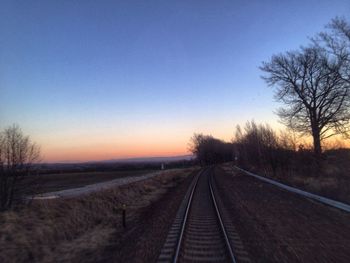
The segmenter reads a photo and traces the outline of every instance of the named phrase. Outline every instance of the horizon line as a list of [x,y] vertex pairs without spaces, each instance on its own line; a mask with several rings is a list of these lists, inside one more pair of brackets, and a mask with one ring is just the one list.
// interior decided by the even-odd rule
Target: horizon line
[[194,156],[193,154],[189,153],[183,153],[185,154],[173,155],[163,155],[143,156],[128,157],[114,158],[106,159],[94,160],[96,159],[88,160],[69,160],[49,161],[44,161],[36,164],[76,164],[80,163],[81,164],[85,163],[106,162],[111,162],[116,161],[114,162],[123,161],[133,160],[142,159],[148,159],[167,158],[177,158]]

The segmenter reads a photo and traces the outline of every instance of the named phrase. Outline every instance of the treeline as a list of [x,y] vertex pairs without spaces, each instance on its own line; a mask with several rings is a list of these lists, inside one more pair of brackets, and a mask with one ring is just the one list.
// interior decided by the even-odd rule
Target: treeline
[[233,144],[225,142],[210,135],[194,134],[190,141],[190,145],[189,150],[195,155],[197,160],[202,166],[207,165],[230,161],[232,160],[233,148]]
[[243,129],[239,126],[237,126],[233,145],[234,153],[234,157],[236,164],[242,167],[252,169],[263,170],[267,173],[271,173],[275,176],[278,170],[286,173],[291,170],[292,163],[298,159],[302,160],[301,156],[307,156],[313,164],[313,154],[311,149],[306,147],[302,144],[297,145],[296,140],[292,133],[284,132],[280,132],[278,135],[269,125],[257,124],[253,121],[250,122],[247,122]]
[[191,138],[190,149],[196,157],[199,164],[203,166],[225,162],[234,161],[236,165],[252,170],[263,170],[267,173],[274,175],[281,172],[287,174],[296,169],[303,169],[302,173],[316,173],[319,165],[319,159],[316,158],[311,147],[302,143],[298,142],[296,138],[292,132],[276,132],[268,124],[256,124],[253,120],[246,123],[244,127],[237,126],[234,137],[231,142],[225,142],[210,135],[196,134]]

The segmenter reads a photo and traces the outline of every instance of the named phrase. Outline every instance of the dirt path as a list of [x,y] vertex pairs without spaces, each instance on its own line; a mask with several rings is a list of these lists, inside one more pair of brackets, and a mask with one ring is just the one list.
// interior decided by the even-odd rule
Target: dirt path
[[318,203],[280,189],[240,173],[232,171],[228,173],[218,167],[215,171],[215,176],[219,192],[221,192],[225,207],[229,210],[233,222],[251,258],[256,262],[350,262],[350,214]]

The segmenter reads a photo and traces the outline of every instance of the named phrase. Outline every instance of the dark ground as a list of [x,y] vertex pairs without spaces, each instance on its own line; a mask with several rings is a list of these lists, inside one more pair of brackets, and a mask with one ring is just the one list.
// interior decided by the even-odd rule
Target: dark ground
[[238,172],[227,173],[222,168],[216,168],[215,175],[217,186],[226,207],[251,259],[256,262],[330,262],[345,263],[350,262],[350,214],[307,199],[260,181]]
[[69,173],[47,174],[37,175],[22,179],[21,184],[35,186],[35,193],[42,193],[63,190],[65,189],[81,187],[87,185],[102,182],[124,177],[138,176],[153,172],[155,172],[151,170],[136,170],[132,171],[119,171],[97,172],[81,172]]

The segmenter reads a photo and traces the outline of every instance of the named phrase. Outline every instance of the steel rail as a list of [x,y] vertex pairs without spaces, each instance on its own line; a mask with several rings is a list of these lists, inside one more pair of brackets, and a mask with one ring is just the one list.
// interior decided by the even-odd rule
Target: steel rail
[[198,174],[195,182],[192,189],[187,205],[186,210],[182,224],[181,229],[180,235],[179,237],[173,262],[175,263],[178,261],[181,245],[185,229],[186,224],[188,217],[189,210],[192,203],[193,195],[198,182],[199,178],[203,172],[207,170],[208,169],[204,169]]
[[[191,209],[194,192],[195,192],[199,178],[204,172],[208,171],[208,169],[204,169],[199,173],[193,186],[188,201],[186,208],[186,212],[185,212],[183,221],[182,222],[181,231],[178,240],[175,255],[174,253],[173,263],[177,263],[178,262],[184,235],[187,222],[190,209]],[[208,179],[208,182],[210,190],[211,199],[212,199],[216,214],[216,216],[218,219],[220,226],[221,230],[225,240],[225,244],[228,251],[231,262],[235,263],[237,262],[234,255],[232,248],[230,244],[222,218],[220,214],[214,193],[211,183],[211,174]]]
[[210,175],[208,181],[212,199],[213,201],[216,212],[221,228],[223,234],[225,239],[226,246],[229,252],[230,257],[233,263],[235,263],[237,262],[234,255],[231,245],[229,241],[223,221],[219,211],[215,196],[213,191],[212,184],[212,175]]

